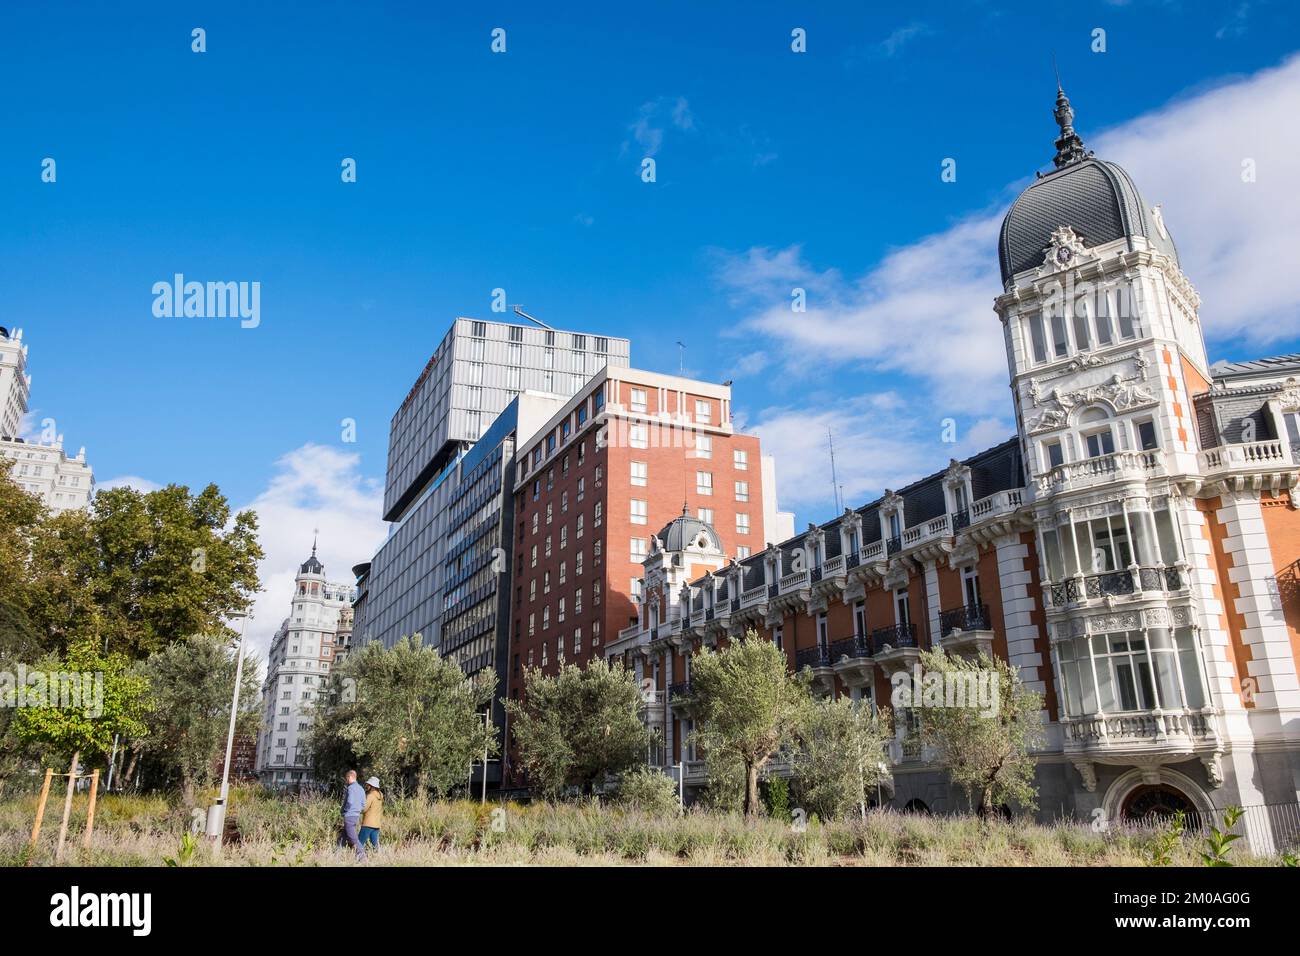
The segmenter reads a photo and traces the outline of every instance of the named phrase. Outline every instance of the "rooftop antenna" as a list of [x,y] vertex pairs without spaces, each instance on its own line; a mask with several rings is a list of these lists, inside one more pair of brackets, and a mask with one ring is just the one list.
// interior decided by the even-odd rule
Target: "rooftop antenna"
[[515,314],[531,322],[548,331],[554,331],[553,328],[540,320],[524,312],[521,305],[513,305],[512,309]]
[[842,510],[841,505],[841,488],[837,480],[836,473],[833,439],[833,432],[828,428],[828,438],[830,454],[830,460],[832,475],[833,497],[836,507],[837,514]]
[[684,377],[684,351],[686,347],[684,343],[680,341],[675,342],[679,348],[679,376]]

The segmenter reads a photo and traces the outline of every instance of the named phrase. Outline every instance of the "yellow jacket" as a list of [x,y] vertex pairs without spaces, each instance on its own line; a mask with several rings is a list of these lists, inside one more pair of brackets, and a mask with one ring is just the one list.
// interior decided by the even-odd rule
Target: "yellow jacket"
[[382,827],[383,793],[378,790],[371,790],[367,795],[360,826],[379,829]]

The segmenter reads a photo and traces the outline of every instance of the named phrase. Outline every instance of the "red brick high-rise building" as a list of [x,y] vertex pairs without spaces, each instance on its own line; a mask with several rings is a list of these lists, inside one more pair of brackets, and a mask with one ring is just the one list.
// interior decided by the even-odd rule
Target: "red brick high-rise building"
[[727,556],[743,559],[792,532],[792,516],[777,512],[772,463],[762,457],[758,438],[734,431],[730,387],[645,371],[609,368],[599,373],[518,451],[515,482],[509,696],[521,697],[525,671],[532,666],[553,674],[563,662],[582,663],[602,653],[602,645],[637,620],[644,561],[662,528],[685,513],[717,529],[718,544]]

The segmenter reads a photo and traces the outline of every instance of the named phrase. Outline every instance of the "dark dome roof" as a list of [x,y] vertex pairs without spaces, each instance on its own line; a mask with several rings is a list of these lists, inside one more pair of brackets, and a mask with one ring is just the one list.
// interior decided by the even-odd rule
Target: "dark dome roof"
[[718,551],[723,550],[719,536],[711,524],[700,519],[692,517],[684,509],[683,514],[667,523],[657,536],[664,551],[680,551],[691,545],[696,545],[703,534],[707,539],[706,545]]
[[314,541],[310,557],[300,566],[300,573],[322,575],[324,570],[322,563],[316,558],[316,545]]
[[1058,89],[1056,117],[1063,134],[1057,141],[1056,170],[1036,180],[1017,198],[1003,221],[999,241],[999,258],[1004,285],[1018,273],[1041,266],[1053,232],[1060,226],[1068,226],[1090,247],[1127,237],[1142,236],[1158,250],[1178,260],[1173,240],[1161,233],[1130,175],[1115,163],[1095,158],[1084,146],[1071,125],[1074,114],[1064,93]]

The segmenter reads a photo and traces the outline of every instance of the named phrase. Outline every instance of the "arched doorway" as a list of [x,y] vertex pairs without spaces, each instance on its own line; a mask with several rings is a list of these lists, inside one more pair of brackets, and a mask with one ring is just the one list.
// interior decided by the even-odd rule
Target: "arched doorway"
[[923,801],[919,799],[911,799],[903,806],[903,812],[924,815],[930,815],[931,811],[927,804]]
[[1155,784],[1143,784],[1130,791],[1121,804],[1121,818],[1126,822],[1142,825],[1162,825],[1173,820],[1177,813],[1183,813],[1185,828],[1190,831],[1200,830],[1202,822],[1201,814],[1193,800],[1180,789],[1170,784],[1162,782]]

